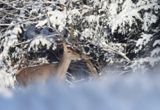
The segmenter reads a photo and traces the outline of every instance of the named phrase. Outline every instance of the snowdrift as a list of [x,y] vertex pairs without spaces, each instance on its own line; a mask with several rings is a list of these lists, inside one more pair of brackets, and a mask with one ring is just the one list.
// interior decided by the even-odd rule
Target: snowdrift
[[160,75],[156,74],[159,72],[153,72],[144,74],[140,71],[135,73],[122,76],[118,75],[118,73],[113,74],[109,75],[103,77],[98,80],[75,83],[69,85],[57,83],[56,81],[50,81],[46,84],[39,84],[31,86],[25,89],[15,87],[15,88],[11,90],[2,88],[0,90],[0,109],[3,110],[40,110],[108,110],[106,109],[113,110],[159,110],[160,106],[159,104],[160,98],[159,91],[160,93]]

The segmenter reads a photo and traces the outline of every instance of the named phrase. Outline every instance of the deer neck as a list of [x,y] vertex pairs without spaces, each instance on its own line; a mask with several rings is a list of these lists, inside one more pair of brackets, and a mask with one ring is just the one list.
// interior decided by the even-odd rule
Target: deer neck
[[62,79],[65,79],[65,75],[68,69],[71,62],[71,59],[64,56],[67,56],[65,55],[64,54],[57,66],[57,76]]

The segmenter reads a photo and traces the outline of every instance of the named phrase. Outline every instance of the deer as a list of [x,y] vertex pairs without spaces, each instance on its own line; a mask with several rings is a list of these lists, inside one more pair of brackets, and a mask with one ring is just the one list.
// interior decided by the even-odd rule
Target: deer
[[86,55],[81,53],[70,47],[68,47],[66,43],[64,43],[62,44],[63,48],[63,53],[61,58],[59,62],[57,63],[43,64],[35,66],[23,68],[17,71],[17,73],[15,75],[17,81],[19,85],[26,86],[36,81],[36,82],[38,81],[42,82],[43,80],[44,82],[47,81],[50,77],[54,77],[60,79],[62,81],[66,80],[65,79],[65,76],[70,65],[71,61],[75,61],[84,60],[85,63],[86,61],[86,64],[90,72],[90,75],[94,76],[92,77],[97,77],[97,72],[96,68],[95,68],[90,60],[90,57]]

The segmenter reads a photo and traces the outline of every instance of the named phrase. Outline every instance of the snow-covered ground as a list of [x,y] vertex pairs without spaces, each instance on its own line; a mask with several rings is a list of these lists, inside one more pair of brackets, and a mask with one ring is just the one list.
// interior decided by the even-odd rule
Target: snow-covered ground
[[[118,73],[111,75],[104,76],[96,81],[89,81],[81,83],[69,85],[69,86],[64,84],[56,83],[56,81],[49,81],[45,86],[44,84],[40,85],[36,85],[29,87],[25,89],[20,88],[16,88],[12,90],[1,88],[0,91],[0,110],[159,110],[160,106],[159,101],[160,103],[160,75],[156,74],[156,72],[152,72],[148,74],[146,73],[144,74],[140,72],[135,72],[137,73],[129,74],[122,76],[117,75]],[[1,82],[2,84],[2,79]]]

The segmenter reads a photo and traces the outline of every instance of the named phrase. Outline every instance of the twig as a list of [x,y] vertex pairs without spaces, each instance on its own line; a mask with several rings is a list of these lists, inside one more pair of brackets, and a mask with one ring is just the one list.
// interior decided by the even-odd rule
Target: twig
[[17,10],[21,10],[23,8],[17,8],[13,6],[8,3],[5,2],[1,0],[0,2],[9,6],[10,7],[11,7]]
[[14,26],[16,24],[0,24],[0,26]]
[[32,40],[33,39],[25,41],[24,42],[18,43],[13,46],[16,46],[26,44],[30,43]]
[[114,49],[108,45],[103,45],[103,49],[106,51],[108,51],[108,49],[109,49],[115,53],[121,56],[125,59],[130,63],[131,63],[131,60],[122,52],[115,49]]
[[[51,24],[50,18],[48,14],[48,12],[46,6],[44,4],[44,9],[46,13],[47,18],[49,26],[50,27],[52,27],[52,22]],[[44,2],[45,4],[45,0],[41,0]]]

